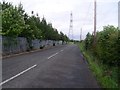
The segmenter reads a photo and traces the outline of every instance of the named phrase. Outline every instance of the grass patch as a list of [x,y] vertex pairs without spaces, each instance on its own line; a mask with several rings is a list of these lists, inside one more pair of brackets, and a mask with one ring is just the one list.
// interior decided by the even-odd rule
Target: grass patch
[[68,42],[69,46],[70,45],[74,44],[74,42]]
[[109,68],[107,66],[103,65],[98,62],[96,61],[98,61],[96,57],[92,55],[90,51],[86,51],[84,48],[84,43],[79,43],[81,44],[78,44],[80,49],[84,56],[84,57],[88,62],[90,68],[93,73],[93,75],[97,78],[95,79],[99,82],[98,83],[101,87],[102,88],[120,88],[118,85],[118,81],[117,78],[118,80],[117,69],[116,68],[112,68],[112,70],[109,70]]

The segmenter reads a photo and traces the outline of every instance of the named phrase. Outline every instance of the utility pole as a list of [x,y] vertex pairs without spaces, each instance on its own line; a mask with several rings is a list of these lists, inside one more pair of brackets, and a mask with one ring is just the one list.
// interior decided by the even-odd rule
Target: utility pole
[[82,39],[82,29],[81,27],[80,34],[80,42]]
[[68,37],[73,40],[73,15],[71,11],[70,17],[70,21],[69,32]]
[[97,8],[96,4],[96,0],[94,0],[94,45],[96,45],[96,6]]
[[120,30],[120,0],[118,3],[118,27]]

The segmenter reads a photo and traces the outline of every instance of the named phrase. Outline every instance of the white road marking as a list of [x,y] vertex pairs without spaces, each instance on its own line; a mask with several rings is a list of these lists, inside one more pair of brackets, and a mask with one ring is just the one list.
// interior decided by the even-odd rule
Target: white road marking
[[61,52],[63,51],[65,50],[61,50]]
[[12,77],[0,83],[0,87],[1,86],[6,83],[14,79],[28,71],[32,69],[33,68],[34,68],[38,65],[34,65],[29,68],[23,71]]
[[56,53],[52,55],[47,58],[49,59],[53,57],[59,53]]

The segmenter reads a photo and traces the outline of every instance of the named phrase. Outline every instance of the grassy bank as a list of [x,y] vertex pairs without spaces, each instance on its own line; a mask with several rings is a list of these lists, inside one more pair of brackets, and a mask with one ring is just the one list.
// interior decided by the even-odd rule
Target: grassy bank
[[88,61],[90,69],[91,69],[93,73],[96,78],[96,79],[98,82],[98,83],[101,87],[102,88],[118,88],[119,87],[120,88],[118,85],[118,73],[117,75],[118,68],[116,67],[113,68],[113,67],[109,69],[109,67],[105,65],[103,65],[98,62],[100,60],[97,60],[97,57],[96,57],[92,54],[91,53],[89,50],[87,52],[84,48],[84,43],[80,43],[79,45],[80,49],[84,56],[87,61]]

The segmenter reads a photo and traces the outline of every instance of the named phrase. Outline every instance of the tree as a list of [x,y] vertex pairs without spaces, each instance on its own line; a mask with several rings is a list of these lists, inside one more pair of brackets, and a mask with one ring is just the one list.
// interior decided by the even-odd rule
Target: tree
[[23,30],[25,25],[25,21],[24,20],[21,11],[20,13],[18,9],[15,5],[15,8],[12,4],[3,2],[3,3],[2,7],[3,5],[2,12],[2,34],[6,36],[13,37],[17,37]]
[[3,31],[2,29],[2,35],[4,35],[10,37],[23,37],[27,38],[27,40],[29,44],[30,48],[31,47],[31,43],[33,39],[37,39],[52,40],[60,40],[64,41],[68,40],[68,37],[61,32],[60,35],[57,30],[58,29],[53,28],[52,23],[47,23],[46,18],[45,20],[44,16],[40,22],[40,18],[37,12],[36,16],[35,14],[34,16],[34,11],[31,12],[32,16],[29,16],[25,11],[23,8],[23,7],[21,3],[17,6],[19,7],[14,6],[10,3],[4,1],[2,5],[3,8],[1,9],[4,10],[0,12],[1,15],[2,13],[3,28],[2,26]]
[[89,32],[86,36],[85,43],[85,49],[87,50],[91,48],[93,43],[93,34],[92,36]]

